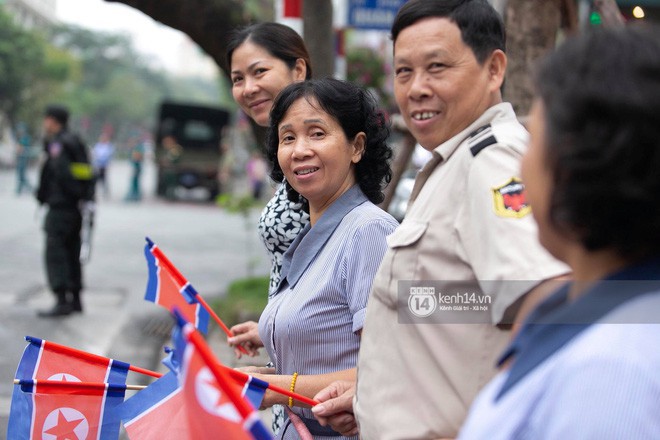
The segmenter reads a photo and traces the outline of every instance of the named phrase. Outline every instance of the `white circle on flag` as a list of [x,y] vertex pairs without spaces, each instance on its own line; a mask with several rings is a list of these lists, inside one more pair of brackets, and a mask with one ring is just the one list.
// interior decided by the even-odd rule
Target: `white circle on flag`
[[75,376],[72,375],[67,373],[58,373],[49,377],[48,380],[58,381],[75,382],[81,382],[81,380]]
[[241,418],[233,404],[226,399],[217,387],[215,378],[210,371],[208,367],[202,367],[199,371],[195,379],[195,392],[197,400],[201,407],[209,413],[213,415],[221,417],[235,423],[239,423]]
[[77,438],[72,440],[86,440],[89,432],[89,425],[84,415],[75,409],[67,407],[62,407],[54,410],[46,417],[42,430],[42,440],[54,440],[61,438],[73,431]]

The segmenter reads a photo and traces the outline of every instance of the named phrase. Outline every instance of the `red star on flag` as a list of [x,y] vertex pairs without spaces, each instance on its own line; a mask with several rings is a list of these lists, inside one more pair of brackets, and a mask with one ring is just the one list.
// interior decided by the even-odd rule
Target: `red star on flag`
[[85,420],[84,417],[80,419],[74,420],[67,420],[62,411],[59,409],[58,415],[58,419],[57,424],[48,430],[43,433],[56,436],[56,440],[77,440],[78,438],[77,434],[74,431],[78,426],[81,423]]

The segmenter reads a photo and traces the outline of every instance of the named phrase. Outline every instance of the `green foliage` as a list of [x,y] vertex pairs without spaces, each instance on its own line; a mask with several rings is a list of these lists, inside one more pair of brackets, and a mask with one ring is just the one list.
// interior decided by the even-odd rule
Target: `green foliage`
[[359,47],[349,50],[346,56],[347,66],[347,80],[357,83],[365,87],[369,87],[381,89],[384,83],[385,77],[384,61],[379,57],[377,53],[368,48]]
[[247,22],[260,21],[274,21],[274,8],[272,0],[244,0],[243,5],[245,18]]
[[262,207],[262,203],[258,200],[255,200],[251,195],[239,196],[232,195],[232,194],[225,193],[218,196],[216,200],[217,205],[227,210],[228,212],[233,213],[241,214],[245,216],[248,216],[251,209],[257,207]]
[[363,47],[356,47],[358,48],[349,49],[346,55],[347,69],[347,80],[363,86],[364,87],[375,91],[385,106],[387,106],[388,96],[384,89],[386,78],[386,69],[384,60],[374,50]]
[[89,139],[94,139],[105,125],[112,125],[119,137],[125,137],[136,127],[148,127],[151,123],[161,98],[169,93],[168,83],[165,76],[149,68],[144,60],[135,52],[130,41],[126,36],[101,32],[97,32],[74,26],[61,26],[54,30],[52,40],[54,45],[70,54],[76,59],[80,67],[77,75],[68,77],[66,87],[56,95],[58,100],[65,102],[71,107],[73,114],[89,121],[88,132],[82,133]]
[[[0,7],[0,111],[8,115],[12,124],[21,121],[27,124],[33,137],[39,137],[43,108],[49,103],[60,102],[70,107],[72,114],[72,127],[91,143],[95,140],[103,128],[109,125],[113,127],[118,144],[124,142],[138,129],[149,129],[153,124],[159,103],[165,99],[177,99],[217,105],[221,97],[219,91],[221,85],[219,81],[173,77],[152,67],[149,60],[138,54],[126,35],[98,32],[75,26],[59,26],[49,31],[48,35],[22,29]],[[263,1],[253,0],[253,6]],[[230,94],[224,98],[231,100]]]
[[13,20],[0,8],[0,111],[6,114],[12,122],[16,122],[21,105],[29,105],[34,99],[34,94],[30,94],[30,88],[34,83],[39,81],[40,76],[45,73],[44,68],[45,59],[44,55],[45,43],[38,35],[23,30],[14,24]]
[[211,302],[211,306],[221,319],[229,326],[231,326],[248,319],[257,320],[266,305],[269,286],[269,276],[262,276],[260,277],[254,277],[238,279],[232,282],[228,287],[227,293],[224,297]]

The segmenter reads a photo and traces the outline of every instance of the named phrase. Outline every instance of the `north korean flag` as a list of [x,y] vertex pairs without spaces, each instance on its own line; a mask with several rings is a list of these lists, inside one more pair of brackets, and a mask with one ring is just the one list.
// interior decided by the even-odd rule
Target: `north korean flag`
[[65,440],[82,440],[86,439],[117,440],[119,433],[119,416],[116,408],[124,401],[126,384],[114,384],[54,381],[22,380],[19,385],[22,396],[13,396],[25,400],[24,408],[32,406],[32,412],[14,413],[12,407],[7,438],[16,439]]
[[207,333],[209,318],[209,314],[196,299],[197,293],[191,285],[184,278],[175,276],[166,261],[161,261],[158,255],[163,255],[161,250],[151,240],[147,239],[144,252],[148,267],[148,281],[145,296],[145,300],[155,303],[171,311],[174,307],[178,308],[187,321],[192,323],[203,333]]
[[[15,376],[23,385],[18,384],[14,386],[7,435],[10,439],[21,439],[38,438],[51,439],[61,438],[46,432],[53,427],[85,419],[77,425],[105,436],[92,438],[117,438],[119,427],[119,419],[114,410],[114,405],[123,402],[123,394],[115,396],[117,387],[125,386],[129,364],[103,357],[89,354],[72,353],[65,347],[32,337],[26,337],[29,343],[24,352]],[[80,402],[70,403],[71,395],[81,394]],[[62,388],[58,388],[48,382],[63,382]],[[100,385],[113,384],[109,389],[97,387]],[[95,387],[92,391],[86,384],[92,383]],[[35,393],[34,383],[38,383]]]
[[177,353],[182,353],[181,368],[179,374],[179,382],[182,390],[186,408],[190,433],[194,439],[215,439],[219,438],[264,440],[272,438],[271,432],[264,426],[255,408],[241,395],[243,385],[235,382],[222,368],[204,341],[200,333],[178,315],[179,331],[174,333]]

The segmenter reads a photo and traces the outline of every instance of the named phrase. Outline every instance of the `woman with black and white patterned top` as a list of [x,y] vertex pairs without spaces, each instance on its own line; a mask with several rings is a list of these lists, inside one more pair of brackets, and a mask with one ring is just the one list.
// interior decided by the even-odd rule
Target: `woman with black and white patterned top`
[[[227,60],[231,75],[233,97],[245,113],[261,126],[268,126],[270,111],[277,94],[289,84],[310,79],[312,73],[309,56],[302,38],[292,29],[282,24],[268,22],[252,25],[236,31],[228,45]],[[279,283],[283,255],[293,241],[309,222],[309,216],[301,204],[288,201],[285,182],[281,183],[273,197],[264,208],[258,224],[258,231],[271,258],[269,296]],[[259,336],[256,322],[249,321],[235,325],[231,329],[235,336],[229,339],[230,345],[234,346],[236,354],[240,359],[242,353],[235,348],[241,344],[251,356],[255,356],[263,345]],[[283,410],[274,408],[273,428],[276,433],[283,420]]]
[[[245,113],[261,126],[268,127],[270,111],[274,101],[280,91],[290,84],[311,78],[310,59],[302,38],[292,29],[279,23],[266,22],[252,25],[237,31],[228,44],[227,59],[231,75],[233,97]],[[290,202],[287,197],[284,181],[278,188],[275,194],[265,207],[259,220],[258,229],[261,237],[271,257],[270,292],[279,282],[282,256],[299,233],[309,222],[309,216],[303,209],[302,204]],[[259,347],[263,346],[258,336],[255,322],[246,322],[232,327],[235,337],[228,340],[232,346],[241,345],[248,350],[250,355],[256,355]]]

